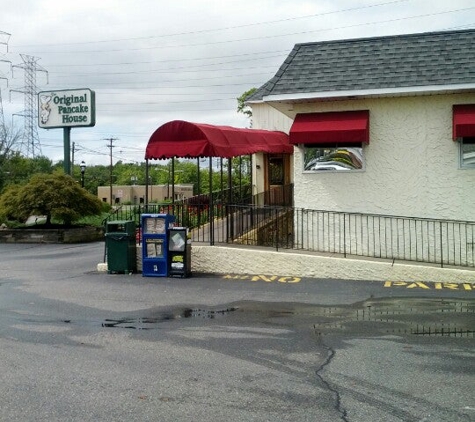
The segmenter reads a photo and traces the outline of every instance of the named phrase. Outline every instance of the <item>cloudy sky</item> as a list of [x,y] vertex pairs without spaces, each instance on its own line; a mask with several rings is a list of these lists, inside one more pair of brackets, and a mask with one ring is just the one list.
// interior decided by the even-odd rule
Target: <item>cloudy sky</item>
[[[113,161],[142,162],[149,136],[162,124],[176,119],[202,123],[247,127],[249,123],[246,118],[236,112],[236,98],[252,87],[258,87],[271,78],[296,43],[445,30],[473,28],[475,24],[475,3],[471,0],[257,0],[100,0],[83,0],[75,2],[61,0],[16,0],[2,3],[0,21],[0,59],[13,63],[13,76],[6,61],[0,61],[0,84],[6,123],[23,127],[24,96],[20,92],[25,86],[22,55],[33,56],[37,64],[36,81],[38,91],[83,88],[90,88],[96,92],[96,126],[89,128],[72,128],[71,137],[75,151],[75,164],[83,160],[89,164],[109,164],[109,139],[114,138]],[[42,153],[55,162],[63,158],[63,131],[59,129],[37,129]]]

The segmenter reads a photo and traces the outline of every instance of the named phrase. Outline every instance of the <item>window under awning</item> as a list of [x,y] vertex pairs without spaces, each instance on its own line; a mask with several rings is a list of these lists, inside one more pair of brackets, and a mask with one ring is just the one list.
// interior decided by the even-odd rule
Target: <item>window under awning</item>
[[310,144],[316,146],[344,145],[348,146],[369,143],[369,110],[362,110],[360,111],[326,112],[322,113],[311,113],[297,114],[289,134],[289,139],[291,144]]
[[217,157],[228,158],[261,152],[270,153],[293,153],[293,147],[289,142],[287,134],[283,132],[240,128],[193,123],[179,120],[175,120],[167,123],[158,128],[149,139],[146,149],[145,159],[164,159],[178,157],[194,158],[199,157]]
[[453,139],[469,137],[475,137],[475,105],[453,105]]

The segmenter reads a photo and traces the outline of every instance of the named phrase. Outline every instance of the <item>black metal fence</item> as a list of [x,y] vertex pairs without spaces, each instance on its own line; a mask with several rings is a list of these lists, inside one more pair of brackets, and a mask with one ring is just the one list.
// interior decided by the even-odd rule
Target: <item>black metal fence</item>
[[282,206],[230,205],[218,202],[212,204],[194,201],[175,204],[147,205],[122,207],[111,219],[133,219],[140,225],[140,214],[145,213],[167,213],[175,215],[177,225],[191,228],[192,242],[207,242],[211,245],[221,243],[270,247],[276,249],[291,249],[342,255],[343,257],[357,256],[429,263],[445,266],[475,267],[475,222],[427,219],[409,217],[313,210]]
[[301,209],[295,211],[294,226],[294,248],[349,255],[431,263],[443,265],[475,267],[475,222],[469,221],[456,221],[369,214],[334,212]]

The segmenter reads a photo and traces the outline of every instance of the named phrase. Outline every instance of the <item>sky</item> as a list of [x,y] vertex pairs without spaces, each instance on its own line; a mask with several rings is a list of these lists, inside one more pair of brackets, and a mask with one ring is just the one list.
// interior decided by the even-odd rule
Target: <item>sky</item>
[[[251,88],[260,86],[272,78],[295,44],[300,43],[435,31],[475,28],[475,3],[471,0],[225,0],[218,1],[204,0],[83,0],[75,2],[61,0],[17,0],[2,2],[0,20],[0,81],[5,123],[22,129],[25,123],[21,113],[26,109],[24,91],[26,87],[23,56],[35,57],[37,91],[63,90],[89,88],[96,94],[96,123],[94,127],[71,129],[71,147],[74,152],[74,164],[82,161],[90,165],[108,165],[112,154],[112,162],[143,162],[147,142],[156,129],[169,121],[176,120],[249,128],[249,119],[236,111],[238,97]],[[56,162],[63,159],[63,130],[37,128],[41,154]]]

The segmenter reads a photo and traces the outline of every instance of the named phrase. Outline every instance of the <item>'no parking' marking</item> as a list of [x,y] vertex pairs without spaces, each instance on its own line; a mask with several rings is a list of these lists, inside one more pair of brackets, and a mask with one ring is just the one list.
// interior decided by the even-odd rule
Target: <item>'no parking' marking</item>
[[292,284],[295,283],[299,283],[302,279],[298,277],[288,276],[280,276],[274,275],[270,276],[262,275],[224,275],[222,279],[231,280],[247,280],[255,282],[262,281],[269,283],[275,282]]
[[391,288],[419,289],[430,290],[448,290],[471,291],[475,291],[475,283],[455,283],[433,282],[415,282],[393,281],[387,281],[384,283],[384,287]]

